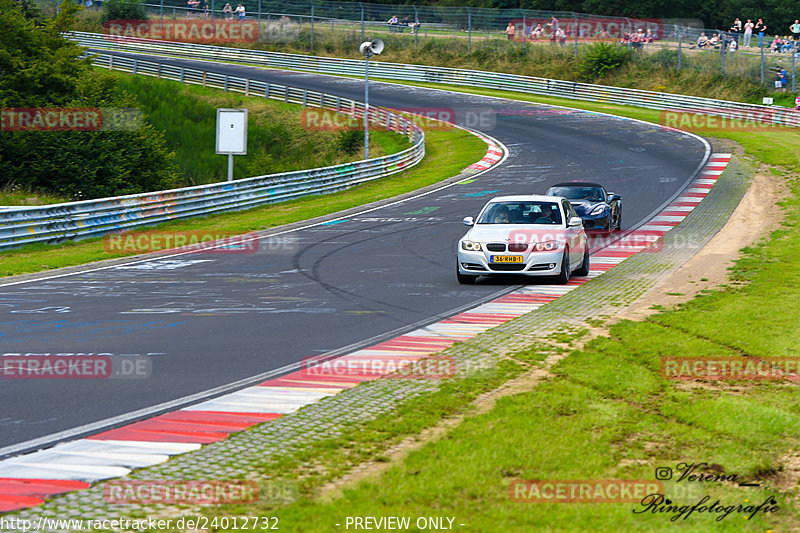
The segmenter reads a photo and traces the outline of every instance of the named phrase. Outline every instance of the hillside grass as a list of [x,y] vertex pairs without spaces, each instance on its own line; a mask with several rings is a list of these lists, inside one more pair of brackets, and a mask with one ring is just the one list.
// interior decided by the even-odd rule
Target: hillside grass
[[[686,531],[788,531],[800,527],[797,486],[800,480],[793,462],[800,449],[800,401],[795,382],[678,382],[664,378],[660,370],[663,356],[764,357],[799,357],[800,329],[793,303],[800,295],[800,140],[798,130],[771,130],[763,132],[722,132],[718,136],[738,141],[752,158],[770,166],[773,173],[784,176],[792,196],[782,203],[786,214],[782,226],[767,239],[743,250],[731,273],[732,283],[702,294],[675,309],[662,311],[641,322],[622,321],[610,327],[609,332],[566,356],[533,388],[502,398],[489,412],[470,414],[469,403],[480,395],[582,337],[582,332],[562,333],[556,350],[544,340],[506,358],[495,375],[444,383],[440,391],[414,400],[376,421],[347,428],[349,433],[333,442],[320,442],[300,457],[264,466],[272,478],[295,480],[302,496],[287,506],[265,503],[207,510],[207,516],[277,515],[281,528],[290,531],[327,531],[353,517],[400,517],[447,516],[464,531],[671,531],[678,527]],[[707,506],[718,500],[729,512],[695,512],[688,518],[641,503],[530,503],[513,501],[508,490],[514,480],[655,480],[655,468],[670,468],[674,478],[664,483],[664,493],[677,506],[694,505],[708,495]],[[321,486],[366,460],[384,462],[388,448],[448,417],[467,415],[463,423],[394,464],[385,472],[322,494]],[[550,102],[637,118],[658,120],[659,112],[609,105],[545,99]],[[700,464],[698,472],[733,476],[733,482],[676,482],[682,468],[691,463]],[[736,508],[758,505],[774,497],[777,512],[741,513]]]

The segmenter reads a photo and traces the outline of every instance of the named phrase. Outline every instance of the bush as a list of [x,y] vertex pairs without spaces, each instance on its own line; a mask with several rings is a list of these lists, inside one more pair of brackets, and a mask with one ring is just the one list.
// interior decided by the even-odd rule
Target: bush
[[[679,52],[676,50],[666,48],[662,48],[648,58],[650,62],[662,68],[669,69],[673,69],[678,67],[678,62]],[[682,60],[682,66],[686,68],[686,56]]]
[[627,48],[619,45],[600,42],[587,47],[585,54],[580,63],[579,70],[581,78],[589,82],[599,79],[607,73],[622,66],[630,60],[630,53]]
[[138,0],[107,0],[103,5],[103,12],[102,21],[107,22],[113,20],[142,20],[147,18],[144,8]]
[[345,130],[338,133],[336,144],[338,150],[346,154],[352,154],[363,147],[363,131],[357,130]]

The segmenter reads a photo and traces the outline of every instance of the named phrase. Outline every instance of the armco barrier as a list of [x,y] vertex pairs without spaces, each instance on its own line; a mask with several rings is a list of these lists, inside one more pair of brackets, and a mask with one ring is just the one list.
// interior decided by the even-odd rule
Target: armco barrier
[[[0,249],[38,242],[53,243],[69,239],[94,236],[175,219],[242,209],[273,202],[288,200],[306,195],[337,191],[364,182],[384,177],[414,166],[425,156],[425,140],[423,130],[398,114],[370,106],[369,118],[387,129],[406,135],[412,140],[413,146],[396,154],[334,166],[255,177],[233,181],[148,193],[35,207],[13,207],[0,209]],[[221,75],[199,70],[179,68],[158,63],[99,54],[93,57],[96,65],[233,91],[316,107],[322,107],[359,117],[364,117],[364,105],[357,101],[298,88]]]
[[[755,121],[759,123],[779,124],[800,127],[800,112],[787,108],[744,103],[675,94],[598,85],[485,71],[465,70],[441,67],[371,61],[370,72],[375,78],[448,84],[513,91],[597,102],[604,102],[663,110],[671,110]],[[111,37],[100,34],[74,32],[67,35],[83,46],[141,53],[160,54],[197,59],[228,61],[328,74],[363,76],[364,60],[320,57],[235,48],[122,37]]]

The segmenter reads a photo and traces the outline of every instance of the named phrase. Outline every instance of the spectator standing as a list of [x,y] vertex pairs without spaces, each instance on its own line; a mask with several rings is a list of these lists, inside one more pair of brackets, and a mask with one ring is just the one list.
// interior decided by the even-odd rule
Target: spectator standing
[[513,40],[516,32],[516,28],[512,22],[509,22],[505,31],[508,37],[508,40]]
[[732,39],[737,40],[737,42],[742,31],[742,24],[741,20],[737,17],[731,26],[730,31]]
[[767,27],[763,20],[764,19],[759,19],[755,25],[754,30],[756,32],[758,39],[758,45],[760,49],[763,45],[763,41],[766,31]]
[[751,41],[754,24],[751,19],[748,19],[744,26],[744,34],[743,39],[744,43],[743,43],[745,47],[750,47],[750,43]]
[[231,3],[226,3],[222,11],[223,14],[225,19],[228,20],[232,19],[233,15],[233,10],[230,4]]
[[793,36],[793,40],[796,41],[800,40],[800,20],[796,19],[792,25],[790,25],[790,32],[791,30]]

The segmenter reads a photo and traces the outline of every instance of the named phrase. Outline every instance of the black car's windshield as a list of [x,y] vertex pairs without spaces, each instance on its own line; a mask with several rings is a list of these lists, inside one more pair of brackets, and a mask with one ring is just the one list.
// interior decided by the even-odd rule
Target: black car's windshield
[[553,187],[548,190],[546,194],[549,196],[555,196],[562,197],[573,200],[605,201],[605,195],[603,189],[599,187],[570,186],[568,187]]
[[483,212],[476,223],[481,224],[562,224],[562,219],[557,203],[553,202],[492,202]]

